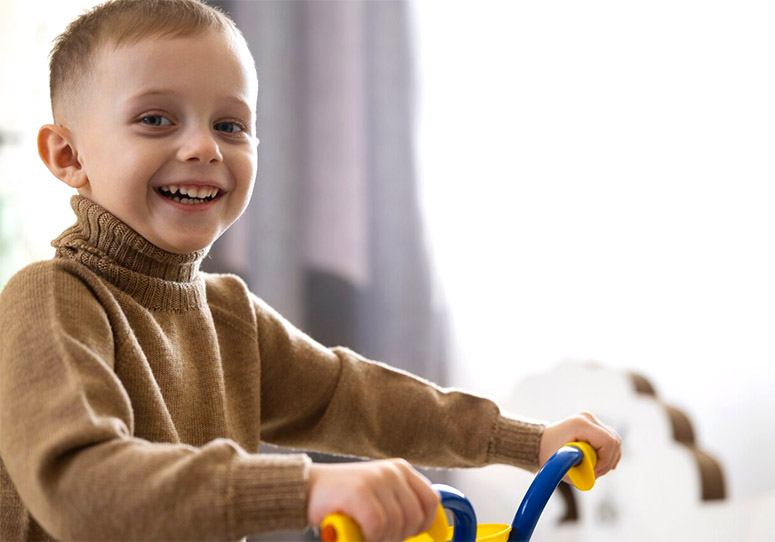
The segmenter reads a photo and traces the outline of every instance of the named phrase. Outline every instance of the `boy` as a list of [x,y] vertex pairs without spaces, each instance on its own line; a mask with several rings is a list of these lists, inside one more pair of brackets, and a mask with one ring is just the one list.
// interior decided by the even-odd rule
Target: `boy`
[[285,446],[377,458],[401,457],[428,466],[467,467],[499,462],[534,469],[567,440],[587,440],[599,451],[598,476],[613,468],[619,460],[620,438],[588,413],[547,425],[503,417],[493,402],[457,391],[445,390],[342,348],[324,348],[288,323],[249,290],[237,276],[200,273],[199,266],[210,245],[242,214],[251,195],[256,172],[257,140],[254,134],[257,81],[253,60],[240,33],[228,18],[196,0],[118,0],[101,5],[72,23],[58,39],[51,56],[51,95],[54,123],[41,127],[37,143],[42,160],[55,176],[79,192],[71,201],[78,220],[53,242],[57,257],[25,267],[9,282],[0,299],[0,539],[238,539],[257,532],[316,526],[327,512],[343,511],[359,522],[367,539],[401,539],[429,527],[438,500],[425,479],[400,458],[350,464],[314,465],[304,454],[276,455],[256,453],[261,440]]

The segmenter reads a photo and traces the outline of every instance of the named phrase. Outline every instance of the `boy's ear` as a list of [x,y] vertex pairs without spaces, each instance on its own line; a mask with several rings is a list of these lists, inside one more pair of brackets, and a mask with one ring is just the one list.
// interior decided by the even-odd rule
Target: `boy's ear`
[[81,188],[88,183],[88,179],[78,158],[72,139],[71,131],[62,125],[46,124],[41,127],[38,133],[37,142],[39,155],[50,171],[58,178],[73,188]]

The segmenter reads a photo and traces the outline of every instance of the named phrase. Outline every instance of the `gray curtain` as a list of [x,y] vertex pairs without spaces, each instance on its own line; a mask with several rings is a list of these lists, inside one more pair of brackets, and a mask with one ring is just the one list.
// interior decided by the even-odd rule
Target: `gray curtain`
[[[407,4],[403,2],[313,1],[211,1],[233,17],[244,34],[256,61],[259,78],[258,135],[260,139],[258,176],[252,200],[245,214],[213,247],[203,266],[204,270],[236,273],[245,278],[253,291],[324,345],[345,345],[366,356],[410,371],[445,386],[446,382],[446,325],[443,311],[434,296],[418,201],[413,150],[414,93]],[[273,533],[250,540],[314,540],[309,531],[303,535]],[[423,471],[432,481],[449,482],[444,471]],[[313,461],[337,461],[342,459],[312,452]],[[265,452],[283,452],[279,448],[263,445]]]
[[245,278],[252,290],[323,344],[348,346],[364,355],[410,371],[442,385],[446,384],[446,345],[444,312],[435,299],[418,201],[413,149],[414,87],[407,4],[399,1],[212,1],[233,17],[248,41],[256,61],[260,85],[258,110],[259,170],[252,202],[243,217],[216,243],[203,267],[207,270],[236,272]]

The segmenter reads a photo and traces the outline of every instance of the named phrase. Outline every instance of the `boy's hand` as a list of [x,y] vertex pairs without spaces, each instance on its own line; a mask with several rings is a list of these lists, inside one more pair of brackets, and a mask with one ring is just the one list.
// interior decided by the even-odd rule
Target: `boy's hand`
[[611,469],[615,469],[621,457],[621,438],[613,428],[605,425],[592,414],[586,411],[546,426],[540,443],[539,462],[541,466],[550,458],[552,454],[565,444],[574,441],[586,441],[596,450],[598,458],[595,468],[595,477],[598,478],[604,475]]
[[358,523],[366,540],[401,540],[427,530],[433,521],[440,498],[432,489],[428,480],[402,458],[356,463],[326,464],[313,464],[309,470],[308,522],[317,527],[327,514],[339,512],[346,514]]

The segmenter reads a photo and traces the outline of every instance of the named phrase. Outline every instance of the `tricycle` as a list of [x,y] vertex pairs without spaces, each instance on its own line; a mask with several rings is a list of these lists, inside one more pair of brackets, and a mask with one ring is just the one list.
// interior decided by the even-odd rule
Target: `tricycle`
[[[523,498],[511,524],[478,524],[474,509],[469,500],[458,489],[442,484],[436,484],[432,486],[439,495],[441,501],[432,525],[428,530],[410,538],[405,542],[522,542],[530,539],[540,516],[553,492],[566,475],[575,487],[584,491],[591,489],[595,482],[594,469],[597,459],[594,449],[587,442],[570,442],[555,452],[539,470]],[[364,539],[359,527],[353,520],[344,514],[337,513],[326,516],[320,526],[320,534],[322,542],[360,542]],[[447,512],[452,515],[453,525],[448,525]]]

